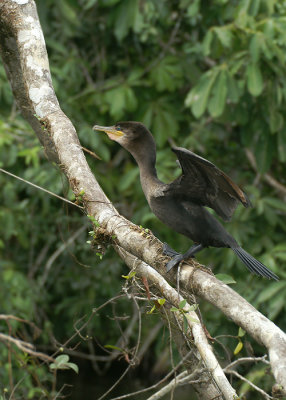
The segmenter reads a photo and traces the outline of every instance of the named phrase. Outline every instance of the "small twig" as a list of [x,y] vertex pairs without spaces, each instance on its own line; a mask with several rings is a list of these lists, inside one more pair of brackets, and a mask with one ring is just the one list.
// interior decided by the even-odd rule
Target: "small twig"
[[19,349],[33,356],[41,359],[45,361],[54,362],[53,358],[43,353],[37,352],[33,350],[31,350],[35,347],[31,344],[23,341],[2,333],[0,333],[0,340],[6,342],[15,344]]
[[147,400],[158,400],[161,398],[166,394],[173,390],[178,386],[187,384],[191,384],[195,382],[200,382],[200,378],[195,381],[191,378],[193,378],[202,374],[205,370],[206,369],[202,369],[200,370],[196,370],[191,374],[188,375],[187,371],[184,371],[178,375],[171,381],[161,389],[157,392],[149,397]]
[[248,384],[257,391],[262,394],[263,397],[268,400],[270,399],[274,399],[275,400],[275,398],[269,395],[264,391],[260,388],[247,379],[245,378],[237,372],[233,370],[228,370],[224,371],[228,374],[230,374],[234,375]]
[[99,160],[102,160],[97,154],[90,150],[82,146],[81,147],[82,149],[89,154],[95,158]]
[[240,364],[246,363],[249,362],[255,362],[259,361],[263,362],[268,365],[271,363],[267,360],[266,361],[267,355],[265,355],[261,357],[244,357],[236,360],[231,363],[224,368],[224,371],[226,371]]
[[119,400],[124,399],[130,397],[137,396],[135,395],[141,394],[156,388],[163,383],[177,371],[183,364],[193,352],[193,348],[191,351],[187,353],[173,369],[163,378],[160,381],[153,385],[147,388],[131,393],[117,397],[110,399],[113,400]]
[[84,232],[88,225],[84,224],[81,228],[74,232],[72,236],[57,249],[49,258],[45,265],[44,271],[41,280],[39,284],[41,288],[42,287],[44,286],[46,281],[48,277],[49,272],[54,262],[63,251],[71,244],[72,244],[81,233]]
[[4,173],[29,185],[47,193],[50,195],[55,197],[67,203],[77,207],[81,209],[83,209],[85,208],[73,202],[68,200],[63,197],[56,194],[48,190],[33,183],[28,181],[1,168],[0,167],[0,171]]
[[141,339],[142,322],[140,309],[138,304],[134,297],[133,297],[138,313],[139,320],[138,329],[138,334],[137,341],[133,357],[125,371],[123,373],[115,383],[97,400],[101,400],[104,398],[119,384],[130,369],[136,362],[137,354],[138,352]]

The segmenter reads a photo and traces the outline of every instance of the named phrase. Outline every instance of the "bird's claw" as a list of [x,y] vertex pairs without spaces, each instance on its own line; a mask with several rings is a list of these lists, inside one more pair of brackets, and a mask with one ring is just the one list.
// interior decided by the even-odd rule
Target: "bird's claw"
[[183,259],[183,256],[184,255],[176,253],[178,254],[176,255],[166,264],[166,269],[168,273],[173,267],[174,267],[180,263]]

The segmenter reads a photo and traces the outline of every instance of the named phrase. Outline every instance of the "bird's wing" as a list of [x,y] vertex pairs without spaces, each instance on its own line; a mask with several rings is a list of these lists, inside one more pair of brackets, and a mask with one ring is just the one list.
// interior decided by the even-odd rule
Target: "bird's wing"
[[176,147],[171,148],[177,155],[183,174],[169,185],[167,191],[170,196],[173,192],[177,196],[183,199],[195,202],[214,209],[219,216],[226,220],[230,220],[239,202],[240,202],[246,207],[252,206],[245,193],[222,171],[209,161],[184,148]]

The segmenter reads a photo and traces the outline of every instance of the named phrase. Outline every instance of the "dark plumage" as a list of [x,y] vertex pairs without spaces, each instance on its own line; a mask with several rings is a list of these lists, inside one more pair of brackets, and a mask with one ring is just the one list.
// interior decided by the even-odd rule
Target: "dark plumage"
[[231,248],[252,273],[276,280],[280,279],[264,265],[241,248],[236,241],[225,229],[216,218],[211,215],[204,206],[214,209],[218,215],[226,221],[230,220],[239,202],[248,208],[251,204],[244,192],[222,171],[209,161],[184,148],[176,147],[171,148],[178,158],[179,163],[182,169],[182,175],[169,184],[165,184],[158,179],[155,166],[156,160],[156,146],[153,136],[142,123],[128,121],[130,122],[120,122],[110,127],[94,126],[93,129],[106,132],[111,140],[115,140],[131,153],[139,166],[141,185],[150,207],[154,214],[164,223],[175,231],[191,239],[196,243],[184,254],[179,254],[165,244],[164,250],[166,254],[172,257],[167,266],[168,271],[179,262],[192,256],[203,248],[211,246]]

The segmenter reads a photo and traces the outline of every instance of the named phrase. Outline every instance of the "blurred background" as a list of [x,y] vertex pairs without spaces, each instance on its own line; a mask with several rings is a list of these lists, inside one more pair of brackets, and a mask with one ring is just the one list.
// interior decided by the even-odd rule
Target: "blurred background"
[[[86,153],[89,164],[104,191],[120,212],[135,223],[151,230],[160,240],[165,241],[178,251],[185,251],[191,243],[185,238],[173,233],[153,216],[149,209],[141,189],[138,169],[130,155],[118,145],[109,141],[106,135],[92,132],[93,124],[111,125],[120,120],[142,121],[153,132],[157,145],[159,178],[168,183],[180,174],[169,144],[188,148],[216,164],[247,192],[253,205],[250,210],[239,207],[227,229],[246,250],[267,265],[282,279],[277,283],[251,275],[231,250],[209,248],[198,254],[197,259],[218,273],[228,274],[237,282],[232,287],[285,331],[286,277],[286,120],[286,1],[279,0],[172,0],[37,0],[37,7],[47,46],[54,87],[63,110],[75,125],[82,145],[99,155],[101,161]],[[40,331],[21,321],[0,321],[0,331],[33,343],[39,351],[51,354],[61,346],[79,368],[79,375],[71,370],[57,373],[57,377],[44,365],[15,348],[0,346],[0,387],[3,398],[27,399],[50,398],[55,389],[72,399],[97,399],[117,380],[128,365],[128,351],[136,345],[138,337],[138,311],[134,303],[124,296],[102,308],[68,344],[63,346],[92,314],[93,310],[120,293],[129,271],[110,247],[103,257],[87,243],[90,239],[91,222],[80,210],[12,178],[0,173],[0,313],[13,315],[34,323]],[[18,112],[2,63],[0,69],[0,167],[55,193],[74,200],[65,178],[58,168],[48,162],[34,133]],[[139,308],[142,319],[141,343],[147,343],[140,364],[130,370],[122,382],[107,398],[122,395],[151,385],[165,375],[172,367],[168,334],[156,313],[146,314],[153,305],[143,301]],[[216,309],[203,301],[200,307],[207,329],[213,337],[219,337],[214,346],[218,358],[224,363],[242,356],[264,354],[265,350],[246,336],[238,339],[238,328]],[[266,365],[250,365],[238,369],[241,374],[265,390],[270,390],[273,380]],[[235,380],[233,384],[240,394],[252,399],[261,399],[248,384]],[[240,340],[245,344],[237,356],[233,353]],[[179,357],[173,348],[175,361]],[[136,397],[146,399],[148,394]]]

